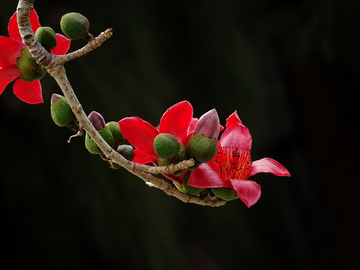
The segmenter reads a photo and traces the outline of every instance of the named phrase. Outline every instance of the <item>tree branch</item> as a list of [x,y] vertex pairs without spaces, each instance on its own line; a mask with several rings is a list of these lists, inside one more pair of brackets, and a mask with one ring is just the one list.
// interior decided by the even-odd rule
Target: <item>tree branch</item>
[[171,173],[188,168],[194,165],[194,160],[187,160],[173,165],[161,167],[156,167],[133,163],[122,156],[105,142],[89,120],[75,94],[66,74],[64,63],[81,56],[97,48],[105,41],[111,37],[112,33],[111,28],[105,31],[82,48],[72,53],[62,56],[53,55],[43,48],[36,38],[32,30],[29,17],[30,12],[33,8],[34,0],[19,0],[17,11],[17,18],[19,27],[19,31],[22,38],[23,42],[28,48],[31,54],[36,60],[38,64],[45,66],[51,76],[55,79],[68,102],[78,121],[80,130],[85,130],[99,147],[107,158],[113,162],[123,167],[146,182],[149,186],[158,188],[164,191],[167,195],[173,196],[186,203],[193,203],[205,206],[212,206],[212,207],[224,205],[226,201],[216,198],[211,198],[203,200],[199,197],[189,195],[181,192],[172,185],[162,179],[154,177],[151,173]]

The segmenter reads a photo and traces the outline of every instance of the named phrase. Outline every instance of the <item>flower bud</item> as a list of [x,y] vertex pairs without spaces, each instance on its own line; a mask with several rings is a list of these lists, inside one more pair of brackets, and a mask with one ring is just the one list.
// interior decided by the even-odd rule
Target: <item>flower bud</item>
[[217,139],[209,138],[206,137],[202,134],[197,134],[192,137],[189,140],[186,148],[188,153],[189,157],[193,157],[196,161],[202,163],[206,163],[212,160],[215,155],[217,151],[218,144]]
[[[92,111],[88,117],[89,120],[98,131],[101,136],[110,146],[114,146],[114,139],[109,127],[106,126],[105,121],[101,114],[98,113],[98,112]],[[101,150],[92,139],[89,135],[90,134],[86,133],[85,140],[85,146],[90,153],[95,154],[101,154],[102,152]]]
[[35,60],[31,55],[28,49],[26,48],[25,48],[21,50],[21,56],[17,58],[17,68],[19,69],[20,73],[20,78],[26,82],[30,82],[35,81],[40,79],[46,75],[47,71],[44,66],[41,66],[37,64]]
[[69,38],[73,40],[74,40],[86,37],[89,29],[90,24],[87,18],[81,14],[76,12],[72,12],[66,14],[62,16],[60,23],[60,26],[63,33]]
[[217,197],[224,200],[229,201],[239,198],[235,190],[230,189],[225,187],[221,187],[219,188],[212,188],[212,191],[216,197]]
[[153,146],[156,154],[161,158],[166,159],[170,158],[174,156],[178,153],[180,147],[179,143],[175,137],[173,135],[165,133],[159,133],[155,138],[153,142]]
[[111,147],[115,148],[123,142],[124,142],[125,138],[121,132],[120,130],[119,123],[117,122],[111,121],[113,122],[108,122],[106,125],[110,130],[113,136],[114,140],[114,145]]
[[117,152],[119,152],[122,156],[128,160],[132,161],[134,157],[134,148],[130,145],[120,145],[117,150]]
[[56,125],[61,126],[66,126],[71,123],[76,119],[65,97],[62,96],[57,94],[53,94],[51,98],[51,104],[50,108],[51,116]]
[[205,137],[217,139],[220,131],[220,122],[216,109],[212,109],[206,113],[201,116],[197,123],[195,127],[194,134],[204,134]]
[[47,50],[50,50],[55,48],[57,44],[57,39],[55,31],[50,27],[39,27],[36,31],[35,36],[43,47]]

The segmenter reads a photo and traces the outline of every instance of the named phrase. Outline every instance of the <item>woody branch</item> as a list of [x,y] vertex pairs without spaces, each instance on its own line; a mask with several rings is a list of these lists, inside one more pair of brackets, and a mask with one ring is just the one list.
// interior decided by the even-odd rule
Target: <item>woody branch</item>
[[187,160],[174,165],[160,167],[156,167],[133,163],[122,156],[105,142],[89,120],[76,96],[74,91],[66,75],[64,63],[76,58],[84,55],[97,48],[104,42],[112,36],[112,29],[109,29],[99,35],[82,48],[72,53],[61,56],[54,55],[44,49],[36,38],[32,30],[29,17],[31,9],[33,9],[35,0],[19,0],[17,8],[17,16],[19,31],[23,41],[38,64],[45,66],[49,74],[55,79],[73,111],[79,123],[80,131],[85,130],[99,147],[107,158],[113,162],[123,167],[146,182],[149,186],[158,188],[162,190],[167,194],[175,197],[184,202],[194,203],[205,206],[219,206],[223,205],[227,202],[216,198],[212,198],[203,200],[198,197],[185,194],[179,191],[172,185],[163,180],[152,175],[159,173],[172,173],[182,169],[187,169],[195,164],[194,160]]

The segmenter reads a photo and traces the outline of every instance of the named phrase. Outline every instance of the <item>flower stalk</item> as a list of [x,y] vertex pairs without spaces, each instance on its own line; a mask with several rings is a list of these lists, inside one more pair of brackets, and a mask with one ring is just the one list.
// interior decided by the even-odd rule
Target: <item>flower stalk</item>
[[167,194],[176,198],[186,203],[193,203],[205,206],[210,206],[214,207],[224,205],[226,201],[216,198],[201,199],[200,197],[188,195],[179,191],[172,185],[163,180],[152,175],[153,174],[164,173],[168,174],[194,166],[195,162],[193,159],[183,161],[177,164],[172,164],[168,166],[151,166],[134,163],[126,159],[105,142],[89,120],[82,107],[66,75],[64,64],[69,61],[84,55],[97,48],[104,42],[112,36],[112,30],[108,29],[90,41],[82,48],[74,52],[61,56],[52,54],[42,47],[32,30],[29,17],[30,12],[33,8],[35,0],[19,0],[17,8],[17,16],[19,31],[23,41],[38,64],[45,66],[48,72],[56,81],[63,93],[79,123],[79,134],[85,130],[101,150],[107,159],[111,160],[111,162],[119,165],[143,180],[150,186],[162,190]]

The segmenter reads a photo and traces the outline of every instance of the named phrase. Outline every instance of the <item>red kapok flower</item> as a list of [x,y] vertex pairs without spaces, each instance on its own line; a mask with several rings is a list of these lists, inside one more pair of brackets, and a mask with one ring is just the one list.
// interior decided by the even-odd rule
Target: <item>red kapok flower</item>
[[[21,50],[26,47],[22,42],[17,23],[17,15],[15,12],[14,15],[10,18],[8,28],[9,36],[11,37],[0,36],[0,96],[5,88],[11,81],[15,80],[13,88],[14,94],[22,101],[32,104],[43,103],[41,85],[39,79],[28,83],[20,78],[20,71],[17,66],[17,59],[21,54]],[[60,34],[56,34],[57,38],[57,46],[50,52],[59,55],[63,55],[68,51],[71,41],[67,38]],[[36,11],[33,9],[30,13],[30,20],[33,32],[35,33],[40,26],[39,20]]]
[[193,109],[190,103],[186,101],[182,101],[170,107],[163,115],[157,128],[154,127],[149,123],[137,117],[128,117],[119,121],[120,129],[125,138],[136,148],[133,162],[142,164],[151,163],[157,164],[157,156],[153,147],[153,142],[156,136],[161,133],[167,133],[172,135],[181,143],[185,145],[185,141],[191,128],[195,128],[191,124],[193,120]]
[[[159,126],[156,128],[149,123],[137,117],[128,117],[119,121],[120,130],[125,137],[135,148],[133,162],[142,164],[151,163],[158,165],[157,161],[158,157],[154,150],[153,143],[156,136],[161,133],[167,133],[173,135],[178,141],[180,143],[186,146],[188,139],[193,134],[198,122],[203,123],[200,128],[205,132],[214,133],[209,126],[213,119],[216,112],[210,111],[210,113],[206,113],[204,119],[199,120],[193,117],[193,109],[190,103],[186,101],[182,101],[168,108],[161,118]],[[169,179],[178,183],[181,184],[183,175],[176,177],[172,175],[164,175]],[[214,125],[218,126],[213,128],[218,130],[221,128],[219,122],[213,121]]]
[[218,151],[216,155],[210,162],[202,164],[195,170],[191,174],[188,185],[199,188],[212,188],[225,187],[235,190],[240,199],[249,207],[256,203],[260,197],[261,193],[260,185],[255,182],[247,179],[258,173],[271,173],[278,176],[290,176],[288,170],[278,162],[270,158],[265,158],[252,162],[250,153],[252,141],[251,135],[246,127],[242,123],[235,111],[227,120],[226,129],[222,135],[219,142]]

